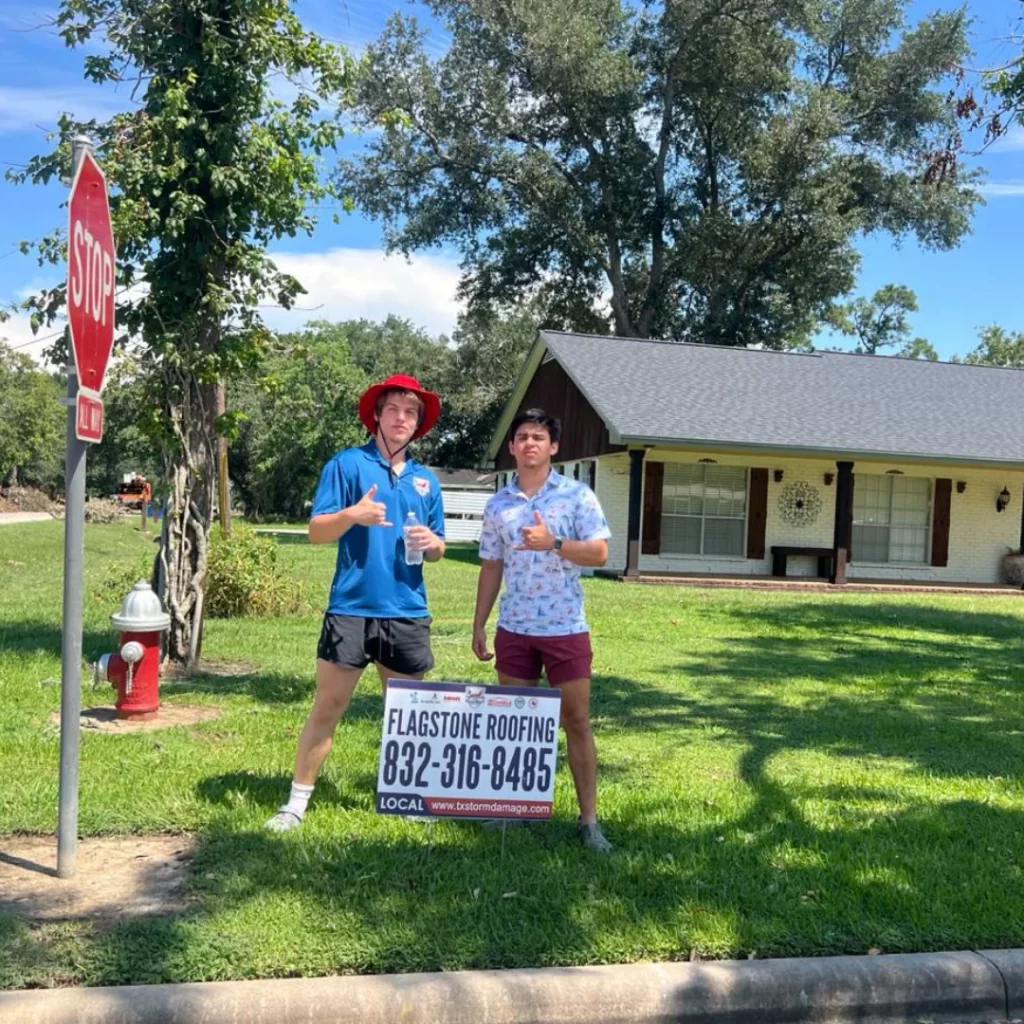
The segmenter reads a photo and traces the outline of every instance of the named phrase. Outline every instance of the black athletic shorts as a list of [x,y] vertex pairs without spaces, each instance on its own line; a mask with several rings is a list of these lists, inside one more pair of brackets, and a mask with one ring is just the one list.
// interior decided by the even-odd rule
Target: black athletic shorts
[[375,662],[401,675],[415,675],[429,671],[435,665],[430,646],[430,627],[432,620],[429,616],[416,618],[371,618],[325,613],[317,652],[317,657],[342,667],[363,668],[371,662]]

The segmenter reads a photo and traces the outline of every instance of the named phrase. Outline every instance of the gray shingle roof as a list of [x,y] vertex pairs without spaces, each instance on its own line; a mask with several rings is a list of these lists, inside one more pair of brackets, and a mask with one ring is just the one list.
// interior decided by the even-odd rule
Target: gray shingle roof
[[803,354],[562,333],[543,331],[540,337],[608,425],[614,441],[708,442],[714,444],[854,454],[1024,464],[1024,370],[826,352]]

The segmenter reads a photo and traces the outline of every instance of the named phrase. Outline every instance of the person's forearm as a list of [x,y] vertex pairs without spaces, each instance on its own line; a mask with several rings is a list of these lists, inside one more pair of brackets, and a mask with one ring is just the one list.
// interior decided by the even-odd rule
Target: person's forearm
[[350,509],[346,508],[336,513],[324,514],[313,517],[310,521],[308,527],[308,540],[314,544],[331,543],[336,541],[348,531],[355,523]]
[[425,561],[430,562],[439,562],[443,557],[446,550],[446,545],[444,539],[438,538],[437,545],[425,551],[424,556]]
[[584,541],[567,539],[562,542],[561,548],[557,553],[563,558],[577,565],[585,567],[600,567],[606,565],[608,554],[606,540],[590,540]]
[[499,594],[502,581],[502,568],[500,563],[496,569],[482,568],[478,579],[476,603],[474,618],[474,627],[481,627],[485,626]]

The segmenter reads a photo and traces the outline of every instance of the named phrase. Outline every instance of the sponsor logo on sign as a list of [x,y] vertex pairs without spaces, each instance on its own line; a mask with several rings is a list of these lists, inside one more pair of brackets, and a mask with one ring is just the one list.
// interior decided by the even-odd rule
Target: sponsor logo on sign
[[529,706],[532,710],[538,708],[539,704],[539,699],[534,697],[529,698]]
[[419,477],[414,477],[413,482],[416,490],[419,495],[424,497],[428,495],[430,491],[430,483],[427,478]]
[[445,694],[443,698],[444,702],[461,702],[462,696],[458,694]]
[[493,707],[511,707],[513,702],[510,698],[500,697],[492,697],[487,700],[487,705]]
[[419,703],[430,705],[436,705],[442,703],[437,693],[431,693],[422,696],[419,700]]
[[410,694],[410,703],[414,704],[418,704],[420,701],[419,694],[415,691]]
[[466,688],[466,703],[473,707],[483,704],[485,697],[485,691],[483,686],[470,686]]
[[514,702],[517,709],[522,709],[525,705],[526,702],[524,697],[520,696],[516,697]]

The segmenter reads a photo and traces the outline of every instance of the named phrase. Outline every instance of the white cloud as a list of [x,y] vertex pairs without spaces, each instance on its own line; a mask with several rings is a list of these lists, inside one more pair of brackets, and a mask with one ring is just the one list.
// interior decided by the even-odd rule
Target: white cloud
[[37,334],[33,334],[28,314],[16,313],[4,322],[0,322],[0,340],[21,353],[29,355],[38,363],[43,364],[43,350],[51,346],[63,328],[63,322],[59,321],[49,328],[41,327]]
[[382,319],[390,314],[405,318],[433,334],[452,332],[461,307],[455,296],[460,275],[458,263],[451,259],[434,255],[420,255],[408,260],[373,249],[336,248],[323,253],[270,253],[279,269],[297,278],[308,292],[297,301],[302,308],[289,311],[278,309],[265,311],[266,321],[276,329],[297,329],[310,320]]
[[122,96],[108,91],[102,92],[96,87],[77,85],[71,87],[23,88],[0,86],[0,134],[34,130],[40,128],[47,130],[54,128],[61,113],[68,112],[81,121],[93,119],[106,120],[114,114],[131,108],[132,104],[126,93]]
[[986,196],[997,197],[1017,197],[1024,196],[1024,180],[1019,179],[1000,182],[987,182],[981,185],[979,191]]
[[[280,330],[298,330],[311,320],[383,319],[390,314],[405,318],[434,335],[452,333],[462,306],[455,298],[460,272],[456,260],[435,255],[418,256],[408,261],[400,256],[389,256],[377,249],[340,248],[318,253],[271,253],[279,269],[296,277],[307,290],[294,309],[265,308],[261,311],[270,327]],[[42,350],[53,344],[54,336],[63,329],[63,319],[33,335],[28,315],[19,313],[0,325],[0,339],[42,363]],[[39,278],[18,290],[18,301],[38,292],[47,282]],[[137,286],[133,293],[140,295],[145,286]]]

